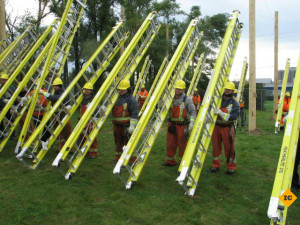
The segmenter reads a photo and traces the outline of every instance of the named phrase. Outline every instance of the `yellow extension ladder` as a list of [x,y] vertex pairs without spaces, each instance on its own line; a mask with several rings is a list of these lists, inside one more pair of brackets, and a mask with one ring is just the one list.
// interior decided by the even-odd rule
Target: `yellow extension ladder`
[[[30,124],[33,123],[35,129],[41,121],[40,118],[33,117],[34,110],[39,113],[44,111],[48,111],[50,106],[50,102],[49,101],[46,107],[40,107],[37,111],[36,108],[36,104],[39,100],[39,90],[42,90],[43,83],[47,84],[47,92],[50,93],[52,84],[54,79],[61,76],[66,61],[71,47],[72,42],[74,38],[86,5],[86,0],[83,3],[79,0],[68,0],[58,28],[54,36],[53,42],[50,48],[45,62],[41,70],[41,74],[35,82],[36,83],[36,88],[32,89],[31,96],[31,102],[26,113],[26,118],[22,128],[21,133],[18,140],[16,151],[18,151],[22,148],[25,141],[26,135],[31,135],[33,131],[32,132]],[[39,140],[38,138],[34,145],[39,145]],[[47,100],[44,97],[44,101],[40,102],[40,105],[44,105],[42,104]]]
[[[74,114],[76,110],[80,105],[83,99],[82,89],[84,84],[78,82],[83,79],[85,82],[90,82],[93,84],[100,78],[122,46],[123,46],[128,37],[128,32],[125,31],[123,22],[121,22],[116,24],[116,25],[105,39],[96,50],[80,71],[65,90],[61,96],[45,115],[41,122],[23,146],[22,150],[17,157],[26,165],[33,169],[36,168],[45,156],[67,123]],[[48,149],[37,149],[39,146],[33,144],[39,136],[44,134],[46,131],[52,134],[48,141]],[[92,75],[89,79],[85,73],[89,70]],[[33,159],[28,159],[27,155],[31,155]],[[65,117],[60,115],[65,114]],[[69,97],[69,100],[65,100]],[[70,101],[74,103],[72,105]],[[51,121],[49,125],[48,121]]]
[[[46,30],[37,42],[28,53],[26,57],[22,61],[11,75],[5,84],[0,91],[0,97],[2,97],[12,85],[16,84],[17,87],[13,94],[10,98],[9,101],[1,111],[0,114],[0,120],[4,125],[4,129],[0,131],[1,142],[0,143],[0,152],[1,152],[15,129],[18,125],[23,116],[27,109],[28,105],[30,101],[26,102],[21,101],[21,93],[25,91],[27,96],[31,91],[33,87],[35,82],[38,78],[47,54],[51,46],[52,42],[54,38],[54,34],[50,39],[45,46],[41,45],[49,34],[55,27],[57,21],[55,20]],[[32,65],[29,62],[33,54],[38,51],[42,51],[40,53]],[[28,67],[29,71],[24,67]]]
[[145,109],[147,104],[148,104],[150,97],[152,94],[155,88],[157,83],[160,78],[161,74],[163,74],[163,73],[166,68],[168,64],[168,62],[167,57],[165,57],[162,64],[161,65],[156,76],[155,77],[155,78],[148,93],[148,95],[141,109],[140,108],[139,117],[143,114],[143,113]]
[[9,75],[13,72],[18,65],[19,62],[22,61],[27,54],[35,44],[39,38],[41,34],[36,34],[33,26],[30,26],[21,34],[1,53],[0,58],[0,71],[2,71],[8,74]]
[[[125,183],[126,189],[132,188],[132,183],[137,181],[140,175],[153,146],[153,145],[163,123],[169,113],[169,110],[172,104],[175,93],[174,84],[176,80],[183,79],[197,49],[197,47],[200,42],[201,37],[197,26],[199,21],[199,17],[191,21],[183,37],[163,74],[161,76],[149,100],[149,102],[126,146],[123,147],[123,152],[113,171],[114,174],[118,174],[123,182]],[[127,182],[121,173],[121,169],[123,166],[129,171],[129,177]],[[139,153],[136,160],[131,166],[128,164],[131,157],[134,154],[135,150]],[[145,129],[148,124],[149,126],[149,132],[143,136]],[[157,104],[159,108],[155,111]],[[162,104],[158,104],[160,99]]]
[[221,47],[219,54],[212,72],[212,76],[209,83],[199,112],[197,116],[193,130],[191,132],[179,169],[180,174],[176,181],[186,190],[185,194],[193,196],[195,192],[196,188],[208,149],[217,116],[214,113],[214,109],[219,108],[221,104],[221,100],[225,84],[228,80],[228,78],[240,38],[243,25],[238,20],[238,11],[234,11],[229,19],[229,23]]
[[[241,74],[240,80],[237,92],[236,100],[239,104],[242,97],[243,99],[244,89],[245,83],[248,69],[248,65],[247,58],[246,56],[244,59],[244,61]],[[235,128],[236,128],[238,123],[238,118],[234,123]]]
[[142,85],[144,84],[147,76],[148,75],[151,64],[150,56],[148,55],[145,60],[141,71],[139,75],[139,77],[136,84],[135,83],[135,88],[132,95],[133,96],[135,97],[138,102],[140,92],[141,90]]
[[281,150],[279,158],[272,192],[269,204],[267,215],[271,219],[270,224],[275,225],[282,225],[286,224],[286,220],[288,207],[280,200],[280,196],[288,189],[291,187],[294,165],[297,149],[298,140],[299,136],[300,120],[300,53],[294,82],[290,105],[285,127],[285,130],[282,143]]
[[202,53],[198,62],[192,78],[191,82],[189,86],[189,88],[187,92],[187,96],[193,95],[193,92],[198,85],[198,84],[200,80],[203,68],[205,64],[206,58],[204,57],[204,53]]
[[283,108],[285,95],[287,83],[289,71],[290,69],[290,59],[287,59],[286,64],[284,75],[282,82],[282,84],[280,98],[278,105],[276,118],[275,123],[275,134],[279,132],[280,130],[280,124],[283,111]]
[[[119,82],[123,79],[129,79],[135,70],[160,29],[160,25],[157,25],[155,21],[156,12],[152,12],[147,17],[117,62],[97,93],[84,114],[74,129],[72,134],[67,141],[51,165],[58,168],[60,172],[64,174],[65,179],[70,179],[72,174],[74,174],[78,169],[90,147],[99,132],[118,98],[119,94],[117,88]],[[90,121],[94,124],[93,128],[89,134],[85,130],[86,124]],[[63,161],[67,162],[68,169],[66,173],[62,168],[61,163]],[[73,147],[75,152],[69,159],[67,156]],[[102,111],[104,107],[106,111]],[[82,137],[79,136],[83,133]]]

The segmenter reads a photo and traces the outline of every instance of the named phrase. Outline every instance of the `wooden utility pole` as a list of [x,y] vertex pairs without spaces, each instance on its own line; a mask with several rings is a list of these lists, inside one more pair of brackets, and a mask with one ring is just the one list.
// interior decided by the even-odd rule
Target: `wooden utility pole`
[[[5,5],[4,0],[0,0],[0,41],[5,39],[6,35],[5,22]],[[1,48],[0,51],[1,53]]]
[[278,92],[278,11],[276,11],[275,14],[275,23],[274,40],[274,89],[273,94],[274,92],[273,109],[273,119],[276,119],[276,115],[275,111],[277,110]]
[[256,129],[256,77],[256,58],[255,51],[256,53],[255,40],[255,0],[250,0],[249,5],[249,132],[255,131]]

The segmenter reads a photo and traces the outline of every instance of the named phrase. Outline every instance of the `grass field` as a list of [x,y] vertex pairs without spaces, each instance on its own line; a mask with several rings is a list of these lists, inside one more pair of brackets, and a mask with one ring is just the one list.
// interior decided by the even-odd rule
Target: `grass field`
[[[17,139],[11,140],[0,156],[0,224],[26,224],[30,225],[41,224],[144,224],[193,224],[216,225],[220,224],[249,225],[269,224],[267,212],[280,150],[283,134],[274,135],[274,124],[269,110],[257,112],[257,124],[260,134],[254,135],[249,135],[246,129],[238,128],[236,138],[237,172],[231,176],[225,174],[226,170],[224,163],[219,173],[211,173],[209,170],[211,166],[211,149],[207,156],[195,196],[191,198],[184,195],[184,190],[175,181],[177,175],[177,168],[168,168],[162,166],[165,156],[166,132],[164,128],[160,134],[139,180],[131,190],[127,190],[117,175],[113,175],[114,161],[114,144],[111,121],[107,121],[98,138],[99,148],[100,149],[98,158],[93,160],[86,159],[71,180],[65,180],[51,164],[56,155],[57,146],[48,153],[38,169],[34,171],[25,168],[15,157],[13,152]],[[290,207],[288,211],[288,225],[299,225],[300,217],[300,201],[296,200]],[[296,195],[300,196],[299,191]]]

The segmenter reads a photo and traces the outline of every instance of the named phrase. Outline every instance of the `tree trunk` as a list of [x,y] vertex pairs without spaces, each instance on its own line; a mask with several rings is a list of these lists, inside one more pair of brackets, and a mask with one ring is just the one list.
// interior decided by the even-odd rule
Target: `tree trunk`
[[[5,19],[5,5],[4,0],[0,0],[0,41],[5,39],[6,37]],[[3,49],[1,47],[0,49],[0,54]],[[4,48],[6,47],[5,42],[3,46]]]

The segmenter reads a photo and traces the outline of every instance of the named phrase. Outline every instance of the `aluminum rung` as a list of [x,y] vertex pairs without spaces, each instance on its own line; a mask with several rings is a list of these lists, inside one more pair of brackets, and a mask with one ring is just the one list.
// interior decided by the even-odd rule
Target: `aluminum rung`
[[83,8],[87,8],[86,4],[83,3],[79,0],[75,0],[76,2],[80,4]]

